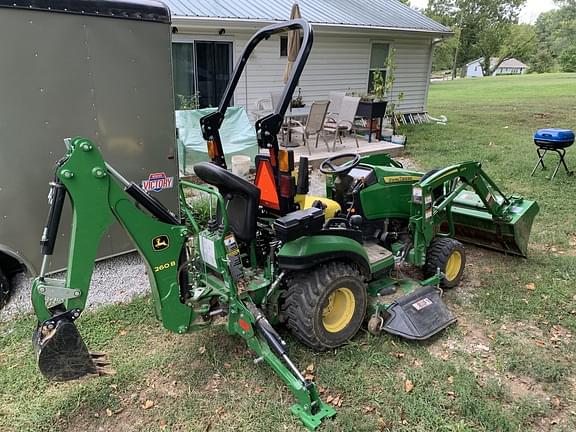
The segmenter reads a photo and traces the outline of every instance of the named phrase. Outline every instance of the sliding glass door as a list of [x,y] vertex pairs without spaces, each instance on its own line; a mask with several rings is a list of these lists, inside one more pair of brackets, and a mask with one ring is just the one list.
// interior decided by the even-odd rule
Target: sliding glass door
[[194,40],[189,42],[176,42],[172,44],[174,76],[174,87],[176,103],[176,109],[185,109],[211,107],[217,107],[229,80],[232,69],[232,42],[199,41]]

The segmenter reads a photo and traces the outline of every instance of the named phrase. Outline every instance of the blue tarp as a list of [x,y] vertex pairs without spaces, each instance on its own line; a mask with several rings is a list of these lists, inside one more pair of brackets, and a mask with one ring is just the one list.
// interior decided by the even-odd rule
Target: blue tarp
[[[207,146],[200,129],[200,118],[216,110],[216,108],[206,108],[195,110],[176,110],[176,126],[178,130],[178,144],[182,171],[186,174],[190,174],[192,166],[199,161],[208,161]],[[220,130],[220,134],[227,165],[231,168],[231,157],[235,155],[248,155],[253,160],[258,151],[255,128],[250,122],[244,107],[229,107],[226,112],[224,120]]]

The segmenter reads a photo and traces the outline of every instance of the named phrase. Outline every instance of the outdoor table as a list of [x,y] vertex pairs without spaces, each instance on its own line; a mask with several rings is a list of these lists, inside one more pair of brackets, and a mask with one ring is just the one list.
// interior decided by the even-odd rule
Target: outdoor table
[[310,106],[304,106],[304,107],[288,109],[284,115],[285,123],[288,127],[288,141],[281,144],[285,147],[290,148],[299,147],[299,143],[291,143],[291,136],[292,135],[291,130],[289,126],[289,119],[298,119],[307,118],[310,112]]

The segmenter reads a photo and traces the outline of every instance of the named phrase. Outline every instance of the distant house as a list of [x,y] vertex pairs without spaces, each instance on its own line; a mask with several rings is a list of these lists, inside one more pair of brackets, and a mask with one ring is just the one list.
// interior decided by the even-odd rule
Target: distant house
[[[509,75],[522,74],[526,73],[528,66],[516,59],[512,58],[502,62],[492,75]],[[483,75],[481,63],[483,62],[483,58],[480,58],[466,64],[463,69],[462,74],[463,77],[482,77]],[[491,58],[491,68],[494,67],[498,60],[497,58]]]
[[[298,0],[302,16],[311,22],[315,30],[314,47],[299,83],[305,103],[326,99],[331,91],[367,93],[371,85],[371,70],[383,69],[390,50],[395,49],[396,75],[393,94],[404,93],[397,109],[405,113],[418,113],[426,111],[426,107],[434,43],[452,35],[449,29],[396,0]],[[174,84],[176,94],[188,98],[198,93],[200,106],[216,106],[226,86],[234,65],[250,36],[259,28],[272,23],[287,20],[294,0],[266,0],[217,1],[195,0],[163,0],[172,11]],[[287,61],[287,36],[273,36],[259,46],[248,62],[247,73],[240,81],[234,96],[233,104],[253,110],[259,100],[283,89],[282,77]]]

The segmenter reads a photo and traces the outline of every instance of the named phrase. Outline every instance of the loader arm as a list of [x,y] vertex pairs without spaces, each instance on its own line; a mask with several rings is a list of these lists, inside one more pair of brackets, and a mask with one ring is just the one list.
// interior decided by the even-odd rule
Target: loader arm
[[413,186],[410,222],[411,229],[414,234],[414,262],[418,265],[424,264],[426,257],[426,249],[434,237],[441,236],[454,237],[516,255],[526,256],[528,239],[533,220],[539,209],[535,202],[518,197],[505,195],[484,171],[479,162],[463,162],[437,171],[427,176]]

